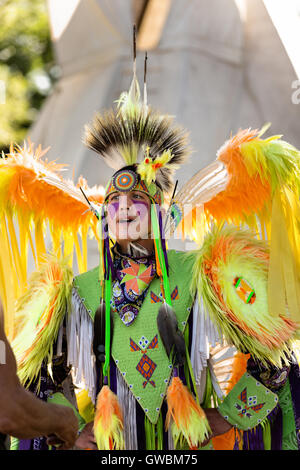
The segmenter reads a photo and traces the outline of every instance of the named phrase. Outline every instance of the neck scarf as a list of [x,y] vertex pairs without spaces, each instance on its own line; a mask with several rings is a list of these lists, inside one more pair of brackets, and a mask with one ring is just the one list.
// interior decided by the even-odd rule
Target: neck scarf
[[136,318],[142,305],[151,282],[154,278],[156,274],[155,255],[153,254],[141,257],[130,257],[121,253],[114,246],[114,265],[116,276],[112,285],[112,306],[118,313],[121,319],[126,326],[131,325]]

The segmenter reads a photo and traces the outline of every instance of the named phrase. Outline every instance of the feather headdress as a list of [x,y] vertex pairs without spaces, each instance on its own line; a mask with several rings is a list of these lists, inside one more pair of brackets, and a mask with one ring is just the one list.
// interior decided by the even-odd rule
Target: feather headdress
[[168,115],[163,115],[148,106],[146,100],[146,94],[144,85],[144,100],[140,101],[140,91],[134,67],[133,79],[129,91],[121,94],[116,109],[110,109],[101,114],[97,113],[91,124],[86,126],[84,141],[87,147],[98,153],[110,167],[117,171],[127,166],[137,165],[137,172],[143,180],[150,184],[152,180],[157,182],[164,192],[168,192],[173,187],[172,174],[179,166],[185,162],[190,152],[188,145],[186,130],[174,124],[173,118]]
[[[155,171],[155,164],[158,163],[155,179],[164,191],[168,192],[172,186],[171,174],[187,159],[187,148],[186,135],[181,128],[173,126],[171,117],[161,115],[151,109],[145,114],[143,108],[136,105],[135,113],[128,115],[124,115],[111,110],[101,115],[96,115],[91,126],[87,127],[85,139],[86,145],[101,155],[107,164],[117,171],[124,166],[148,162],[149,170]],[[161,158],[168,153],[168,158]]]

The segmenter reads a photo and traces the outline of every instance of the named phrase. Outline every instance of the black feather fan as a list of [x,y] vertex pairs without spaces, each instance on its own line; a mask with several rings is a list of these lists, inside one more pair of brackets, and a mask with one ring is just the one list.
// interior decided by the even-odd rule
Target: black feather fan
[[[101,298],[99,306],[95,314],[94,321],[93,351],[95,356],[98,363],[104,363],[105,359],[105,323],[106,325],[105,316],[105,301]],[[113,336],[113,317],[111,311],[110,318],[110,324],[111,340]]]
[[179,366],[184,364],[185,359],[186,355],[185,350],[185,343],[184,338],[182,333],[178,327],[178,322],[175,314],[172,308],[167,304],[164,301],[159,310],[157,318],[157,322],[158,330],[168,356],[172,358],[175,366]]
[[150,109],[146,113],[142,107],[136,107],[132,114],[124,116],[119,112],[112,110],[106,112],[102,115],[96,114],[95,118],[90,126],[86,126],[85,131],[85,137],[84,141],[87,147],[101,155],[108,165],[117,171],[126,165],[130,165],[138,163],[144,159],[145,153],[145,148],[149,147],[150,156],[154,159],[160,155],[165,151],[170,150],[172,156],[168,164],[170,168],[163,168],[157,171],[157,181],[162,187],[164,191],[169,191],[172,186],[172,165],[176,166],[182,164],[187,158],[190,152],[187,141],[187,134],[183,129],[174,125],[173,120],[170,116],[164,116]]

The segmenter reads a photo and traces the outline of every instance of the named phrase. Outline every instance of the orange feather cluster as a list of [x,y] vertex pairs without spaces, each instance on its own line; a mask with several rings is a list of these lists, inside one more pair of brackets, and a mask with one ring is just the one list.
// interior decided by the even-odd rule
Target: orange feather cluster
[[[11,148],[7,157],[0,162],[0,179],[9,174],[7,189],[4,195],[6,199],[6,203],[14,210],[18,210],[23,214],[31,214],[42,219],[46,219],[65,230],[72,230],[75,234],[81,226],[95,226],[96,222],[95,217],[90,211],[87,211],[87,207],[80,199],[80,193],[71,181],[64,181],[60,174],[64,166],[40,158],[46,153],[39,147],[34,151],[34,146],[30,143],[23,148]],[[99,202],[103,202],[103,189],[99,187],[88,191],[91,200]],[[81,179],[79,183],[87,189],[85,181]],[[61,189],[59,186],[60,182],[64,183]],[[58,183],[57,187],[55,184],[55,179]],[[78,198],[75,197],[76,193],[79,194]],[[51,178],[49,182],[46,177]]]
[[236,384],[241,378],[247,370],[247,364],[249,357],[250,359],[250,354],[246,354],[239,352],[237,352],[234,357],[232,368],[231,375],[228,385],[226,389],[227,394],[231,391]]
[[94,433],[97,444],[99,450],[120,450],[124,448],[123,427],[123,415],[116,395],[111,391],[109,387],[105,385],[102,388],[97,398],[96,411],[94,421]]
[[255,213],[260,213],[271,196],[271,188],[268,180],[262,180],[258,174],[250,175],[247,169],[241,154],[241,145],[252,140],[260,140],[257,136],[258,130],[245,129],[247,130],[241,130],[232,138],[225,143],[218,152],[218,159],[225,164],[229,175],[229,181],[225,191],[220,192],[212,199],[208,202],[204,204],[204,209],[219,222],[223,220],[239,222],[243,214],[245,216]]
[[166,428],[168,428],[172,418],[174,422],[173,429],[175,428],[175,440],[182,434],[189,444],[190,448],[196,448],[200,446],[202,442],[208,438],[210,431],[209,425],[205,413],[199,404],[198,405],[186,386],[184,385],[179,377],[173,377],[172,381],[167,391],[167,398],[168,410],[166,418]]

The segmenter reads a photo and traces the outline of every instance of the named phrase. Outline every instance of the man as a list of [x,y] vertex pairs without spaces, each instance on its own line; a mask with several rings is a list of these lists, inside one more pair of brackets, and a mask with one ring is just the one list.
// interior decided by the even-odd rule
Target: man
[[77,436],[78,426],[77,420],[72,409],[67,407],[54,404],[48,404],[44,403],[22,387],[17,376],[16,363],[14,355],[6,337],[4,330],[3,308],[0,302],[0,331],[1,351],[5,353],[0,363],[0,389],[2,406],[0,408],[0,432],[14,437],[26,439],[31,439],[38,436],[48,436],[48,440],[49,444],[57,444],[62,449],[66,449],[71,448],[74,444]]
[[[154,254],[154,242],[151,236],[151,217],[150,215],[151,201],[145,192],[135,190],[127,193],[115,191],[108,196],[107,201],[107,218],[109,233],[112,238],[116,240],[115,253],[123,254],[125,259],[132,250],[136,249],[135,256],[145,258]],[[216,409],[207,409],[205,411],[208,418],[210,427],[212,432],[210,438],[227,432],[232,427],[220,414]],[[85,426],[76,442],[76,446],[80,449],[86,449],[97,450],[93,427],[95,423],[91,422]],[[202,444],[207,444],[208,440]],[[139,252],[143,255],[138,256]]]
[[[95,405],[95,411],[76,442],[76,446],[83,449],[196,449],[233,428],[243,431],[243,443],[237,437],[231,445],[253,448],[290,446],[295,449],[299,414],[299,369],[290,357],[291,345],[297,334],[298,323],[283,308],[278,315],[272,315],[268,306],[267,291],[269,260],[269,245],[255,237],[252,232],[224,225],[225,216],[218,226],[211,226],[202,247],[193,253],[166,249],[162,211],[164,199],[174,188],[173,173],[185,160],[189,152],[185,134],[170,119],[140,103],[134,78],[130,93],[122,95],[119,108],[97,116],[86,132],[86,145],[98,153],[115,171],[107,185],[99,219],[98,243],[100,260],[98,267],[73,278],[60,259],[41,269],[39,289],[29,283],[29,295],[19,302],[24,311],[34,310],[37,318],[43,318],[44,326],[35,326],[30,344],[26,343],[26,325],[16,342],[19,348],[20,374],[35,387],[38,373],[54,392],[61,386],[46,370],[55,350],[59,350],[73,369],[76,384],[84,382],[91,399]],[[268,203],[271,199],[264,173],[267,150],[273,176],[278,170],[269,139],[262,141],[257,131],[245,132],[233,139],[222,150],[229,163],[235,157],[238,161],[219,203],[210,206],[210,213],[216,218],[221,209],[235,210],[244,190],[244,184],[236,190],[237,172],[249,165],[244,180],[261,184]],[[245,363],[236,376],[236,384],[225,397],[218,384],[209,347],[222,343],[223,338],[241,352],[251,354],[247,372]],[[298,161],[298,153],[276,140],[276,153]],[[40,300],[45,278],[52,280],[55,272],[55,296],[48,288],[42,309]],[[174,223],[181,215],[171,197],[168,213]],[[193,189],[185,192],[196,197],[207,184],[207,172],[194,193]],[[241,155],[242,142],[254,146],[247,158]],[[225,187],[218,184],[217,191],[197,202],[216,202],[213,196]],[[66,329],[65,350],[57,346],[63,336],[57,333]],[[222,372],[233,376],[233,369],[224,360]],[[255,165],[259,148],[265,150],[260,159],[265,165]],[[280,177],[271,179],[276,183],[283,181]],[[256,197],[254,203],[261,203],[262,198]],[[228,207],[223,203],[228,193]],[[235,192],[231,199],[232,185]]]

